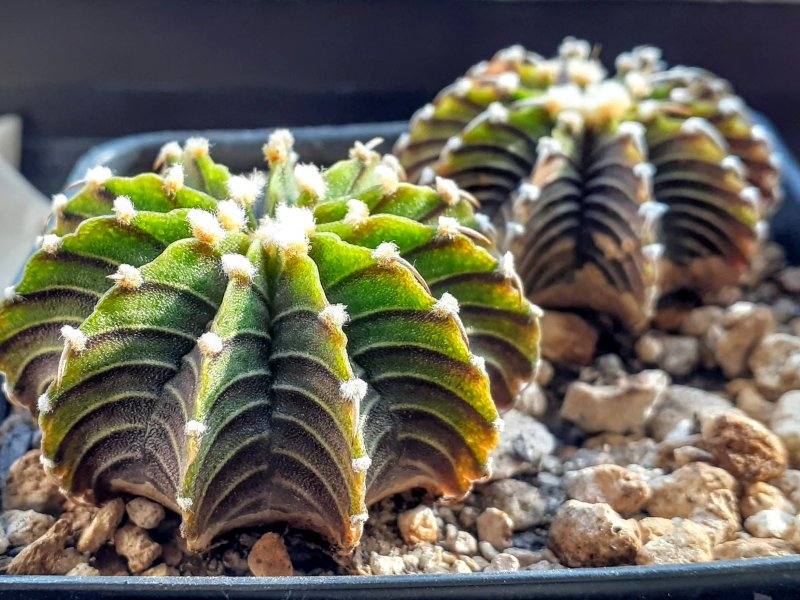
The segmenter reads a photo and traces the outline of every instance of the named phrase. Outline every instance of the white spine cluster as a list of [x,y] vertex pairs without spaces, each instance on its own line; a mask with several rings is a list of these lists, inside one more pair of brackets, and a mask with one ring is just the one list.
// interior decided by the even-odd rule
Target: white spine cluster
[[218,243],[224,238],[226,234],[219,222],[210,212],[200,209],[190,209],[188,213],[187,217],[193,236],[197,239],[207,244],[214,245]]
[[458,301],[454,296],[447,292],[444,292],[441,297],[434,304],[431,309],[432,314],[436,317],[441,318],[457,317],[460,309]]
[[452,239],[456,237],[461,230],[461,226],[455,218],[444,216],[439,216],[436,235],[441,238],[448,239]]
[[563,58],[577,58],[586,59],[589,57],[591,50],[591,46],[588,41],[575,38],[571,36],[567,36],[559,46],[558,51],[559,56]]
[[443,149],[443,153],[450,153],[454,152],[458,150],[463,146],[463,142],[461,138],[457,136],[451,136],[447,141]]
[[352,459],[352,468],[355,472],[359,473],[363,473],[367,472],[372,463],[371,457],[365,455],[364,456],[357,458]]
[[665,250],[665,246],[660,243],[652,243],[654,244],[649,244],[642,247],[643,254],[647,260],[654,263],[658,263],[661,259],[663,255]]
[[49,413],[52,409],[52,402],[46,391],[38,397],[37,402],[37,408],[40,415]]
[[121,287],[125,289],[132,290],[140,288],[143,283],[143,278],[139,269],[128,264],[120,264],[116,273],[108,276],[108,278],[115,282]]
[[223,271],[229,279],[235,279],[241,283],[248,284],[252,283],[256,271],[255,267],[247,257],[239,254],[223,254],[221,261]]
[[328,328],[340,328],[349,321],[349,317],[346,305],[342,304],[330,304],[323,309],[319,314],[319,318]]
[[41,247],[42,251],[48,254],[52,255],[57,253],[63,242],[63,238],[55,234],[48,234],[41,237]]
[[354,378],[340,383],[340,395],[343,400],[350,403],[359,403],[364,399],[367,393],[368,387],[366,382],[359,378]]
[[135,208],[130,198],[125,195],[121,195],[114,200],[113,209],[115,216],[118,222],[123,225],[130,225],[136,214]]
[[191,157],[196,158],[208,155],[209,153],[209,140],[202,137],[191,137],[185,141],[185,150]]
[[21,300],[22,297],[16,292],[16,286],[8,286],[4,288],[3,298],[6,302],[12,303]]
[[379,159],[379,154],[373,149],[384,141],[382,138],[373,138],[366,143],[366,144],[359,141],[356,141],[349,151],[350,158],[356,159],[365,164],[370,164]]
[[52,196],[51,205],[53,214],[59,216],[63,215],[64,208],[65,208],[68,202],[68,198],[63,194],[56,194]]
[[345,224],[352,227],[357,228],[365,224],[370,216],[369,208],[363,201],[356,199],[350,199],[347,203],[347,212],[344,218]]
[[79,354],[86,350],[88,339],[84,333],[78,329],[68,325],[64,325],[61,330],[61,334],[65,341],[65,347],[72,352],[76,354]]
[[183,166],[179,164],[175,164],[168,167],[163,177],[163,188],[166,193],[170,195],[174,195],[184,187],[185,178]]
[[653,178],[655,174],[655,167],[650,163],[643,162],[635,165],[632,170],[634,174],[639,180],[641,185],[638,194],[639,199],[642,201],[646,200],[652,197],[653,183]]
[[537,143],[537,164],[540,164],[546,161],[553,156],[565,154],[562,144],[554,138],[546,136],[542,136]]
[[98,189],[104,186],[105,184],[113,175],[110,169],[104,166],[97,166],[88,169],[85,178],[86,181],[89,186],[94,189]]
[[219,355],[223,350],[224,344],[222,338],[218,335],[212,332],[206,332],[197,340],[198,347],[202,355],[206,357],[213,357]]
[[384,242],[380,244],[373,250],[371,255],[374,260],[376,260],[378,265],[385,268],[389,267],[395,264],[400,257],[399,254],[397,245],[392,242]]
[[456,182],[451,179],[436,176],[435,181],[436,190],[445,204],[449,206],[455,206],[460,201],[461,195],[460,190]]
[[501,102],[493,102],[486,108],[486,115],[489,123],[496,124],[500,124],[507,123],[509,119],[509,111]]
[[264,158],[271,164],[283,164],[287,162],[291,155],[294,143],[294,139],[290,131],[285,129],[277,129],[269,137],[268,141],[263,147]]
[[239,204],[232,200],[226,200],[218,203],[217,208],[217,219],[223,229],[229,232],[237,232],[242,230],[246,223],[246,214],[244,208]]
[[374,173],[379,186],[385,195],[392,195],[397,191],[399,184],[399,177],[397,171],[389,166],[382,163],[375,168]]
[[301,192],[306,193],[315,198],[321,198],[324,196],[326,187],[321,173],[318,167],[312,164],[297,164],[294,169],[294,177],[298,188]]
[[207,426],[203,423],[197,420],[188,420],[185,425],[185,434],[190,437],[198,439],[206,432]]

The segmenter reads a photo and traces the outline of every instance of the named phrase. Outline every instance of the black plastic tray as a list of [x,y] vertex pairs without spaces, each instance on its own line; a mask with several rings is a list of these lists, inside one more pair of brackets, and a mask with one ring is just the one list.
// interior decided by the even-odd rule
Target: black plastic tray
[[[498,600],[529,598],[593,599],[636,598],[643,600],[675,598],[745,600],[800,598],[800,556],[765,559],[651,567],[628,567],[504,573],[356,577],[214,578],[191,577],[173,578],[117,577],[67,578],[60,576],[0,576],[0,597],[13,599],[86,600],[105,598],[192,598],[196,600],[245,598],[284,599],[457,599],[492,598]],[[239,172],[257,167],[262,147],[271,130],[189,132],[183,131],[150,133],[120,138],[93,148],[77,162],[67,183],[81,179],[88,168],[102,163],[121,176],[149,169],[160,145],[199,134],[211,140],[214,157]],[[327,165],[345,156],[353,141],[384,137],[386,151],[406,126],[405,122],[385,123],[294,129],[297,150],[303,160]],[[774,237],[784,245],[792,262],[800,262],[800,168],[778,139],[784,162],[785,202],[773,221]]]

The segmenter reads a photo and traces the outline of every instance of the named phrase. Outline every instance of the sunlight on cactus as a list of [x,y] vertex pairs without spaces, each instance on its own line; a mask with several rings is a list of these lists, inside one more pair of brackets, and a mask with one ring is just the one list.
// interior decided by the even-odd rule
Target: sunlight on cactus
[[772,213],[779,201],[779,167],[768,136],[725,81],[701,69],[683,67],[665,68],[658,49],[642,46],[617,58],[617,73],[609,77],[588,42],[567,37],[555,59],[545,59],[516,45],[500,52],[490,61],[478,64],[413,116],[409,133],[401,137],[394,149],[412,181],[431,183],[437,175],[447,177],[477,197],[498,228],[500,245],[513,250],[528,296],[543,307],[597,313],[636,332],[647,324],[657,294],[689,293],[702,298],[738,281],[750,265],[763,230],[762,218]]
[[161,173],[116,178],[106,167],[91,168],[75,197],[54,199],[55,224],[0,308],[0,362],[9,399],[38,413],[43,433],[43,464],[69,494],[95,502],[123,491],[149,497],[180,513],[189,548],[202,551],[219,534],[237,527],[283,522],[318,531],[343,552],[358,544],[369,503],[418,485],[439,496],[459,497],[487,473],[501,422],[496,406],[508,406],[532,374],[538,351],[537,308],[524,299],[516,273],[475,227],[474,199],[447,181],[440,190],[403,183],[403,171],[392,157],[378,155],[369,144],[355,144],[350,157],[322,173],[316,167],[297,163],[289,131],[276,131],[264,148],[270,174],[234,175],[210,158],[208,141],[196,138],[164,146],[156,162]]

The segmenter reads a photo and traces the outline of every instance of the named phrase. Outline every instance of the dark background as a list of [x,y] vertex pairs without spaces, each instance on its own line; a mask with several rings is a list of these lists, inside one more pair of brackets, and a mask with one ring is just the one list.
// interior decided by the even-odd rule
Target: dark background
[[26,119],[23,172],[47,194],[59,188],[76,157],[91,144],[114,136],[151,130],[187,128],[245,128],[284,125],[328,124],[402,119],[475,62],[512,43],[522,43],[540,53],[551,54],[565,35],[573,35],[601,43],[607,64],[621,51],[645,42],[662,47],[670,64],[695,64],[715,71],[731,80],[741,95],[775,122],[796,152],[800,147],[800,5],[789,2],[606,0],[142,0],[0,0],[0,112],[17,111]]

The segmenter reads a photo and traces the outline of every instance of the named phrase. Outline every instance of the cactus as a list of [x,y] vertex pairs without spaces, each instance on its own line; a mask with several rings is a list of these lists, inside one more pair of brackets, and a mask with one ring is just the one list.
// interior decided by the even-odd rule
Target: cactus
[[182,533],[191,549],[204,550],[216,536],[232,528],[282,522],[317,531],[345,553],[358,543],[369,504],[398,491],[420,486],[437,495],[460,496],[487,473],[501,422],[495,403],[508,405],[532,373],[538,349],[537,309],[524,298],[510,259],[496,256],[490,242],[476,230],[471,196],[444,180],[437,190],[404,183],[398,162],[357,142],[348,158],[322,173],[314,166],[297,164],[289,132],[276,131],[265,148],[270,174],[235,175],[211,159],[206,139],[167,144],[156,161],[162,172],[117,178],[105,167],[91,169],[76,196],[54,198],[55,223],[0,308],[0,364],[9,398],[37,413],[43,433],[42,462],[68,493],[94,503],[118,493],[136,493],[156,500],[183,516]]
[[773,211],[780,199],[778,162],[763,127],[754,123],[748,107],[732,93],[728,83],[701,69],[682,67],[666,69],[656,48],[642,46],[617,58],[617,73],[610,78],[587,42],[567,37],[556,58],[547,59],[516,46],[499,52],[492,60],[476,65],[412,117],[410,131],[399,139],[394,151],[414,182],[427,183],[438,175],[450,178],[478,198],[501,232],[500,245],[512,250],[529,297],[540,306],[596,314],[612,328],[619,324],[636,333],[646,326],[656,297],[708,298],[723,287],[737,282],[752,260],[763,228],[761,219]]

